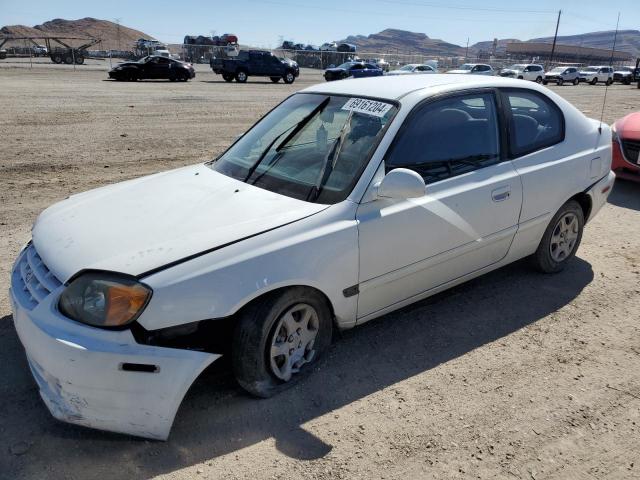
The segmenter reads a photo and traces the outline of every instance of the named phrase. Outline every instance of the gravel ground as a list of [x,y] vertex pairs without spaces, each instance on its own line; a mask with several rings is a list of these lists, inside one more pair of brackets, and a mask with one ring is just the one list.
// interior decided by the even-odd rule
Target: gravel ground
[[[223,360],[202,375],[185,398],[168,442],[153,442],[63,424],[54,420],[41,402],[13,326],[7,293],[11,264],[37,214],[48,205],[74,193],[110,183],[211,158],[276,103],[298,89],[322,80],[320,72],[304,71],[292,87],[252,79],[245,85],[225,83],[201,65],[196,80],[188,83],[147,82],[123,83],[106,81],[104,62],[77,68],[45,64],[26,69],[24,62],[0,63],[1,146],[0,179],[0,479],[245,478],[511,478],[532,479],[639,478],[640,470],[640,184],[618,181],[608,203],[587,229],[577,257],[563,273],[551,276],[535,273],[522,261],[341,335],[312,377],[269,401],[250,398],[235,385]],[[590,116],[599,117],[604,86],[552,87]],[[609,88],[604,120],[610,122],[637,108],[640,90],[617,85]]]

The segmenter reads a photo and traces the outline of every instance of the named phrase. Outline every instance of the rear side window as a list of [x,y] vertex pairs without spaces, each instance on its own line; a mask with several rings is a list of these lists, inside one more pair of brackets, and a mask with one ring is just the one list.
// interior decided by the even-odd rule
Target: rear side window
[[428,184],[492,165],[500,161],[499,140],[496,103],[492,93],[478,93],[452,97],[425,104],[417,107],[406,120],[385,160],[385,165],[387,172],[395,168],[408,168],[420,174]]
[[504,93],[505,101],[504,103],[509,112],[509,136],[510,156],[515,157],[520,156],[551,146],[560,142],[564,139],[564,117],[558,106],[544,95],[533,91],[509,90]]

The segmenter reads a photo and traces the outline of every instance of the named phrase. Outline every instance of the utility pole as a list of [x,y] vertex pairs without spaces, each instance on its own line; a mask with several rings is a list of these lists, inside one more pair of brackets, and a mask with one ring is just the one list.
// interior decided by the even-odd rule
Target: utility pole
[[466,45],[465,58],[465,63],[468,59],[468,55],[469,41],[469,36],[467,39]]
[[122,20],[122,18],[115,18],[114,20],[117,26],[117,37],[118,51],[122,50],[121,49],[120,34],[120,23]]
[[551,54],[550,55],[549,64],[552,64],[553,62],[556,44],[560,19],[562,11],[560,10],[559,9],[558,14],[557,21],[554,38],[552,46]]

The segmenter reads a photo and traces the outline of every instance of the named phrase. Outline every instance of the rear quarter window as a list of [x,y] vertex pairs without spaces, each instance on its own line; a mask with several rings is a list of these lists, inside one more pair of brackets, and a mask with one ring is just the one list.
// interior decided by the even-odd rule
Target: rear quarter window
[[563,141],[565,133],[565,126],[564,115],[558,106],[550,99],[541,93],[533,91],[512,89],[502,91],[503,103],[507,111],[509,131],[509,155],[513,158],[525,155],[554,145]]

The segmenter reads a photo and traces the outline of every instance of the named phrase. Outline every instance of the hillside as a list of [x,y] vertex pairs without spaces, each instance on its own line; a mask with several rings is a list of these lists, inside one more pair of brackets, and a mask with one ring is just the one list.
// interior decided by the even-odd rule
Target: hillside
[[439,56],[449,56],[464,55],[464,48],[454,44],[449,43],[439,39],[433,39],[422,33],[411,32],[397,29],[386,29],[380,32],[366,36],[362,35],[350,36],[340,42],[350,43],[357,46],[359,51],[373,53],[388,53],[415,54]]
[[[558,36],[557,42],[561,44],[607,49],[611,49],[613,45],[615,30],[606,31],[592,32],[583,34],[567,36]],[[621,51],[630,53],[635,57],[640,56],[640,31],[636,30],[619,30],[616,42],[616,51]],[[551,43],[554,37],[543,37],[541,38],[531,39],[532,42],[540,42]]]
[[153,38],[145,33],[122,25],[118,26],[115,22],[88,17],[77,20],[55,19],[33,27],[19,25],[5,26],[0,29],[0,34],[10,36],[40,36],[63,35],[89,37],[99,38],[103,41],[94,48],[107,50],[112,49],[130,50],[135,41],[140,38]]

